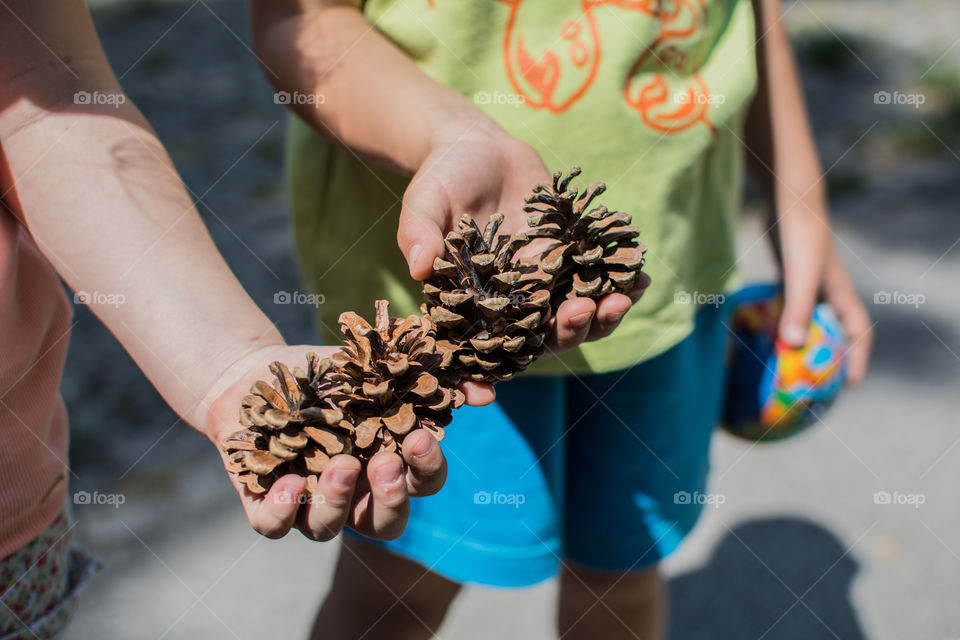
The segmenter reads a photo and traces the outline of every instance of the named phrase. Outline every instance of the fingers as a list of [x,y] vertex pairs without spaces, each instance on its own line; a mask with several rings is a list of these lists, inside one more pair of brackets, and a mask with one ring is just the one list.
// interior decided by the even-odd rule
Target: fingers
[[[447,471],[446,461],[435,438],[425,431],[419,429],[409,434],[403,441],[404,458],[407,464],[406,472],[402,460],[395,454],[379,453],[370,460],[365,478],[360,477],[361,471],[360,462],[350,456],[335,456],[319,478],[318,492],[301,513],[297,527],[308,537],[315,540],[329,540],[336,536],[349,521],[359,532],[372,538],[388,540],[398,537],[405,527],[409,514],[409,495],[425,496],[434,494],[442,487]],[[357,484],[358,480],[365,480],[360,488]]]
[[873,327],[868,313],[853,289],[851,289],[847,292],[832,297],[831,302],[838,315],[850,345],[847,355],[847,384],[852,387],[859,385],[865,377],[868,369],[873,340]]
[[626,294],[616,293],[605,295],[596,302],[587,298],[578,298],[564,301],[558,309],[553,321],[554,325],[552,333],[547,345],[550,355],[555,355],[576,347],[583,342],[604,338],[613,332],[634,303],[641,298],[651,282],[650,276],[640,271],[633,289]]
[[373,457],[368,465],[366,477],[361,477],[361,466],[358,460],[350,456],[335,456],[319,478],[317,492],[313,497],[308,496],[305,479],[290,474],[277,480],[265,496],[254,496],[239,486],[249,521],[257,532],[271,539],[283,538],[294,525],[309,538],[322,541],[334,538],[348,522],[361,533],[371,538],[387,540],[397,538],[402,532],[409,516],[408,483],[415,495],[429,495],[438,491],[446,477],[446,462],[435,439],[425,432],[415,432],[405,454],[409,468],[405,475],[403,462],[397,454],[381,453]]
[[865,377],[868,369],[873,340],[873,331],[868,322],[862,323],[858,321],[852,326],[844,325],[847,333],[851,340],[851,345],[848,356],[847,384],[854,387],[860,384]]
[[554,327],[548,345],[549,352],[553,355],[561,353],[577,346],[586,339],[597,308],[596,304],[593,300],[586,298],[578,298],[564,301],[558,309],[554,321]]
[[397,235],[398,244],[407,261],[411,277],[420,281],[431,275],[435,258],[442,255],[444,251],[443,241],[448,207],[443,190],[436,187],[427,181],[414,179],[404,194]]
[[617,327],[632,305],[632,300],[624,294],[615,293],[603,297],[597,303],[597,312],[588,335],[588,340],[596,340],[610,335]]
[[297,524],[298,529],[307,537],[314,540],[325,541],[336,537],[345,525],[351,509],[352,500],[361,471],[360,461],[352,456],[339,455],[332,458],[319,478],[316,492],[300,511]]
[[465,403],[471,406],[484,406],[490,404],[495,400],[496,396],[495,390],[493,386],[489,384],[467,381],[460,384],[460,390],[465,394]]
[[367,467],[367,480],[371,489],[354,502],[353,515],[353,527],[363,534],[374,539],[389,540],[398,537],[402,532],[409,515],[409,504],[402,459],[396,454],[382,452],[375,455],[370,461]]
[[801,280],[787,281],[785,285],[785,295],[784,306],[780,320],[778,332],[778,339],[794,349],[802,348],[806,343],[812,314],[817,301],[819,282],[808,278],[804,278]]
[[847,355],[847,385],[856,386],[862,382],[867,373],[873,342],[873,324],[868,313],[859,296],[850,275],[835,249],[831,245],[825,277],[825,286],[827,299],[837,313],[850,345]]
[[446,478],[447,470],[447,464],[439,445],[435,438],[423,429],[419,429],[406,436],[403,442],[403,457],[407,463],[406,480],[409,496],[426,496],[435,494],[441,489]]
[[640,272],[632,289],[626,294],[615,293],[605,296],[599,300],[596,317],[591,327],[587,340],[595,340],[603,338],[609,335],[618,327],[620,322],[634,303],[640,300],[652,281],[650,276],[644,272]]
[[[293,475],[287,475],[276,481],[264,497],[255,497],[248,493],[242,494],[245,509],[251,526],[259,533],[271,539],[281,538],[287,534],[295,522],[300,506],[304,500],[306,489],[304,478]],[[241,486],[240,491],[246,491]]]
[[792,348],[801,348],[806,344],[811,317],[818,298],[831,254],[828,232],[828,223],[824,221],[817,222],[812,220],[813,212],[796,210],[782,215],[778,224],[781,241],[784,284],[784,306],[778,328],[778,340]]
[[626,294],[631,300],[635,304],[643,295],[652,282],[651,276],[644,271],[639,272],[632,290]]

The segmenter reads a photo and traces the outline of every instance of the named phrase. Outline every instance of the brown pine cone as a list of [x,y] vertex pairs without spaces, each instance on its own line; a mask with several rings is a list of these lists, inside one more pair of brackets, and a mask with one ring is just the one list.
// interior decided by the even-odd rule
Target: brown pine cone
[[585,213],[592,201],[607,188],[602,182],[592,183],[582,194],[569,186],[572,179],[580,175],[580,168],[575,166],[566,178],[559,172],[553,173],[553,185],[538,185],[526,199],[525,211],[532,213],[528,220],[532,230],[527,234],[532,238],[547,238],[552,241],[540,256],[540,266],[545,272],[554,275],[553,292],[554,307],[565,299],[579,297],[597,298],[615,292],[627,293],[633,288],[644,261],[645,246],[636,240],[640,231],[630,224],[633,217],[626,213],[610,211],[602,204]]
[[380,451],[400,452],[403,438],[414,429],[425,428],[439,441],[443,438],[444,428],[452,420],[452,410],[463,405],[465,395],[456,387],[458,381],[449,374],[448,369],[454,355],[453,348],[436,340],[433,325],[429,317],[412,315],[403,319],[389,318],[388,301],[376,301],[376,323],[374,327],[352,311],[340,315],[341,329],[346,337],[346,346],[331,359],[335,366],[325,375],[325,383],[330,385],[330,397],[354,425],[353,442],[357,456],[365,460]]
[[310,484],[315,486],[316,479],[323,470],[331,456],[341,453],[352,454],[354,427],[334,403],[331,394],[337,387],[324,378],[333,365],[329,360],[321,361],[315,353],[307,356],[307,371],[298,368],[293,374],[284,363],[274,362],[269,367],[276,380],[271,384],[258,380],[251,388],[251,393],[242,400],[240,422],[245,428],[229,436],[222,444],[228,455],[227,470],[236,474],[252,493],[264,494],[276,479],[290,473],[307,477]]
[[272,385],[258,380],[241,403],[240,421],[245,428],[229,436],[222,444],[228,455],[227,470],[236,474],[252,493],[264,494],[276,479],[290,473],[306,477],[311,493],[331,456],[344,453],[365,461],[380,451],[400,452],[401,441],[412,429],[425,428],[439,441],[452,418],[452,410],[463,405],[464,396],[447,370],[455,352],[451,347],[437,344],[430,317],[413,316],[403,319],[389,319],[387,301],[378,301],[375,328],[353,312],[341,314],[340,323],[347,343],[334,357],[320,361],[316,354],[309,354],[307,371],[297,369],[293,374],[283,363],[275,362],[269,367],[276,379]]
[[545,340],[549,331],[551,275],[535,267],[520,267],[515,259],[515,252],[530,241],[525,234],[512,235],[497,233],[504,218],[502,214],[494,214],[482,232],[471,216],[462,215],[457,230],[449,233],[444,240],[447,256],[435,259],[433,275],[424,282],[423,291],[425,302],[423,309],[436,324],[438,338],[458,348],[452,365],[454,373],[463,379],[486,382],[509,379],[527,367],[543,352]]

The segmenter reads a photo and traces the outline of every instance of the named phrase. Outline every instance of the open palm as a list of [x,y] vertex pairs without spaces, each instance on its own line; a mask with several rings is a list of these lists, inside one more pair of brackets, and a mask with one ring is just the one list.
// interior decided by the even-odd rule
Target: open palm
[[[279,478],[265,495],[253,494],[231,473],[231,480],[240,497],[249,522],[256,531],[270,538],[280,538],[294,527],[313,540],[330,540],[346,525],[369,537],[380,539],[396,538],[403,531],[409,511],[409,496],[431,495],[440,489],[446,477],[446,462],[436,440],[424,430],[414,430],[403,439],[403,460],[398,454],[382,452],[374,456],[363,470],[357,458],[345,455],[333,456],[320,476],[316,493],[309,495],[304,478],[291,474]],[[219,387],[225,390],[210,403],[205,431],[215,443],[226,461],[226,455],[219,443],[227,436],[239,429],[238,412],[241,401],[255,381],[262,378],[270,362],[298,363],[303,361],[307,353],[316,352],[323,358],[331,355],[338,349],[331,347],[299,346],[272,346],[254,352],[232,367]],[[487,400],[475,392],[466,394],[469,402],[482,403]]]

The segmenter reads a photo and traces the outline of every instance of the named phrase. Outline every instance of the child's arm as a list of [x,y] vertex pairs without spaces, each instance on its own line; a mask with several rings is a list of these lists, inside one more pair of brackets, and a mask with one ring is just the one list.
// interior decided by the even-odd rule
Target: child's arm
[[[464,97],[426,76],[398,49],[381,35],[349,0],[252,0],[253,42],[268,79],[281,91],[323,95],[323,100],[292,101],[291,107],[308,123],[364,157],[414,177],[404,194],[397,238],[415,280],[429,276],[435,256],[443,255],[442,237],[464,211],[483,217],[499,210],[507,216],[510,230],[526,229],[526,215],[521,210],[522,199],[534,184],[548,181],[549,175],[535,149],[508,134]],[[598,303],[585,299],[564,302],[558,311],[550,351],[558,352],[611,333],[633,302],[626,296],[612,293]],[[649,279],[644,278],[631,298],[638,299]]]
[[[174,410],[188,423],[216,442],[238,427],[239,400],[272,359],[297,364],[308,350],[331,350],[289,346],[244,291],[218,253],[164,149],[142,116],[123,94],[106,61],[82,1],[8,0],[0,31],[0,190],[5,205],[23,222],[54,267],[73,289],[112,295],[111,299],[92,296],[92,309],[111,330]],[[335,458],[320,479],[322,498],[300,508],[299,497],[305,490],[303,478],[288,476],[274,484],[266,498],[254,498],[236,484],[252,527],[266,535],[278,538],[295,525],[311,538],[330,538],[348,521],[377,538],[399,535],[407,516],[407,495],[434,493],[442,484],[446,466],[438,445],[428,434],[419,434],[421,453],[417,458],[408,446],[403,447],[410,469],[406,482],[383,480],[381,472],[402,473],[401,458],[391,454],[371,463],[368,475],[373,495],[353,496],[361,466],[348,455]],[[74,92],[98,92],[118,97],[113,104],[75,104]]]
[[779,334],[789,345],[800,346],[805,342],[810,316],[821,292],[835,308],[852,343],[848,379],[851,384],[858,384],[866,373],[872,341],[872,324],[834,247],[830,227],[824,175],[814,143],[794,57],[783,25],[779,0],[752,0],[757,22],[758,93],[749,113],[745,134],[751,171],[773,204],[778,234],[772,238],[783,268],[785,284],[785,304]]

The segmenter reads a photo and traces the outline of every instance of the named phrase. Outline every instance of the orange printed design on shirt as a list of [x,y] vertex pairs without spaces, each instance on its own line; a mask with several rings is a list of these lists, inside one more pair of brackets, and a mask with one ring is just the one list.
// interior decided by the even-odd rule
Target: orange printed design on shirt
[[[705,0],[643,0],[632,2],[625,0],[614,0],[615,4],[646,13],[658,19],[660,23],[659,35],[636,59],[628,72],[623,91],[625,102],[638,113],[643,121],[654,130],[664,134],[679,133],[702,122],[713,134],[716,129],[709,118],[709,108],[714,101],[703,77],[698,72],[681,76],[676,72],[685,72],[692,64],[688,50],[691,42],[696,47],[706,30],[707,6]],[[645,72],[653,71],[652,77]]]
[[580,0],[577,14],[564,20],[556,30],[549,30],[524,8],[529,0],[497,0],[510,6],[503,44],[503,57],[507,75],[514,89],[529,107],[561,113],[577,102],[589,89],[597,73],[602,57],[602,43],[593,12],[594,8],[604,6],[645,14],[658,22],[657,36],[637,57],[628,71],[623,88],[623,98],[647,126],[663,134],[678,133],[703,122],[712,133],[715,129],[709,118],[709,108],[714,101],[703,77],[697,72],[689,73],[697,61],[693,54],[707,32],[707,0]]
[[595,78],[601,58],[601,43],[595,20],[587,9],[587,1],[581,0],[579,14],[564,20],[557,29],[548,32],[536,18],[538,14],[524,11],[524,0],[498,0],[511,6],[504,36],[503,53],[507,75],[515,91],[524,97],[526,105],[535,108],[543,108],[555,113],[562,113],[583,96]]

